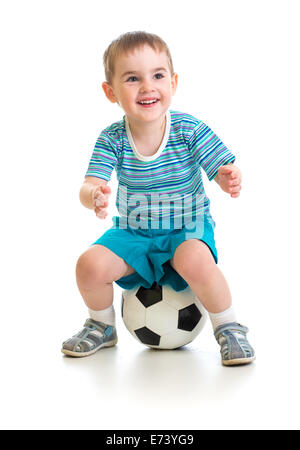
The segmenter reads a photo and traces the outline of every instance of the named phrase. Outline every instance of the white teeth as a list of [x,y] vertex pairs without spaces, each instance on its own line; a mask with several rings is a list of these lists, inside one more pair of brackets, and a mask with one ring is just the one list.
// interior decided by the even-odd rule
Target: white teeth
[[154,103],[158,100],[150,100],[148,101],[141,101],[138,103],[145,104],[149,104]]

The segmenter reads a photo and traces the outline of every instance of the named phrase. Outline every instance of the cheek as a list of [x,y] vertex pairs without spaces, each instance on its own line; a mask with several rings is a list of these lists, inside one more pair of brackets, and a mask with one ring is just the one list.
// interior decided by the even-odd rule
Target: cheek
[[172,86],[169,82],[167,85],[165,85],[163,89],[164,95],[169,97],[172,96],[173,91]]
[[120,103],[123,108],[124,106],[124,109],[131,108],[133,108],[134,107],[136,103],[135,98],[136,97],[132,95],[128,95],[128,93],[125,95],[124,93],[119,99]]
[[128,96],[123,93],[123,95],[122,93],[119,97],[119,100],[122,105],[125,105],[129,103],[128,100]]
[[136,98],[136,93],[134,89],[128,89],[122,93],[122,98],[124,102],[129,103],[134,103]]
[[172,89],[169,87],[165,89],[163,93],[164,98],[166,99],[170,99],[172,96]]

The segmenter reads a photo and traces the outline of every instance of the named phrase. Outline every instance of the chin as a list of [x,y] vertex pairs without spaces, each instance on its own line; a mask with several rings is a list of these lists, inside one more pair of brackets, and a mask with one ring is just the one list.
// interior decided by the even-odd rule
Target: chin
[[169,107],[164,107],[154,110],[147,110],[139,112],[139,114],[138,115],[146,118],[146,120],[149,119],[154,120],[152,119],[158,118],[165,114],[167,112],[168,108]]

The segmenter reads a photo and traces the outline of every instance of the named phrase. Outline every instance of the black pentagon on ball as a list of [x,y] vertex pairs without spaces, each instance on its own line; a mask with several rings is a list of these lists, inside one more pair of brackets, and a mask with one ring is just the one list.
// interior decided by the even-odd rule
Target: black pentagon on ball
[[149,345],[156,345],[158,346],[160,342],[160,336],[152,331],[146,327],[143,327],[134,331],[140,341],[144,344]]
[[151,287],[152,288],[148,288],[140,287],[135,295],[146,308],[151,306],[161,301],[162,299],[162,287],[155,282]]
[[201,312],[199,310],[194,303],[180,310],[179,311],[178,324],[178,328],[182,330],[188,331],[192,331],[196,326],[199,322],[202,316]]

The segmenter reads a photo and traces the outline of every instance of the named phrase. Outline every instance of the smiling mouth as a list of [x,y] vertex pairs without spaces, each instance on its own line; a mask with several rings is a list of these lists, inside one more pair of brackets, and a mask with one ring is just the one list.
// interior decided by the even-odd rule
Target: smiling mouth
[[147,100],[136,102],[140,105],[144,107],[148,107],[153,105],[159,102],[159,99],[153,99],[151,100]]

